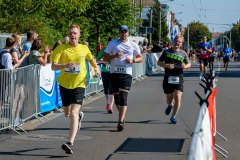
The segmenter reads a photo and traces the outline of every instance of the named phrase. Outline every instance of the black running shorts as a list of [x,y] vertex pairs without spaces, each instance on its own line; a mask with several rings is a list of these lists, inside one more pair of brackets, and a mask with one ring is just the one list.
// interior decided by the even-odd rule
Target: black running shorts
[[209,58],[199,58],[199,63],[202,64],[203,63],[205,67],[207,67],[209,62]]
[[132,82],[132,76],[128,74],[122,74],[116,73],[112,73],[111,75],[111,79],[113,87],[113,93],[118,93],[119,91],[119,89],[123,89],[129,91],[130,91],[131,86]]
[[101,75],[104,89],[104,93],[105,95],[109,94],[112,95],[113,93],[112,82],[111,81],[110,72],[101,72]]
[[68,89],[61,86],[59,86],[60,88],[60,92],[63,105],[64,106],[66,107],[72,104],[78,104],[82,105],[85,94],[85,88],[82,88]]
[[164,75],[163,85],[163,89],[165,94],[169,94],[174,92],[174,90],[181,90],[179,91],[183,92],[183,81],[184,83],[183,77],[182,75],[178,76],[175,77],[179,77],[179,82],[178,84],[174,84],[170,82],[169,77],[169,75]]
[[223,59],[224,63],[228,63],[230,60],[230,58],[228,57],[224,57]]

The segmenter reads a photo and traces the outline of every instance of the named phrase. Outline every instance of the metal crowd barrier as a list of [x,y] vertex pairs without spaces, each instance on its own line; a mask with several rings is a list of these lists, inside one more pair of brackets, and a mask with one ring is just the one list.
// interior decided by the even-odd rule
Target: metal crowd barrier
[[204,74],[204,78],[202,78],[202,81],[207,85],[205,86],[200,83],[201,86],[203,87],[206,94],[206,98],[202,98],[196,91],[195,93],[200,100],[200,109],[198,117],[193,134],[192,141],[189,150],[188,160],[203,160],[207,159],[216,160],[216,151],[222,155],[223,157],[228,158],[227,153],[228,155],[228,151],[216,144],[215,137],[217,135],[218,135],[225,140],[227,140],[224,136],[217,132],[216,123],[216,101],[215,97],[217,93],[215,74],[215,73],[214,69],[210,74]]
[[13,70],[0,70],[1,87],[0,90],[0,130],[10,129],[20,134],[16,129],[16,127],[24,131],[21,126],[24,122],[33,117],[38,117],[36,115],[39,105],[39,73],[40,65],[30,65],[28,66]]
[[13,77],[13,71],[11,70],[0,70],[0,130],[3,130],[9,128],[13,125],[12,113],[11,111],[13,107],[13,82],[14,84]]
[[[197,160],[212,159],[211,151],[211,146],[210,148],[208,147],[212,145],[211,144],[211,140],[206,143],[206,139],[209,140],[208,137],[210,136],[208,132],[209,131],[210,131],[210,127],[208,131],[206,128],[209,126],[204,126],[203,123],[205,116],[208,116],[205,114],[208,114],[207,109],[207,103],[204,102],[200,107],[200,108],[197,120],[193,134],[193,135],[189,151],[188,160]],[[210,91],[208,91],[206,95],[210,95]],[[201,145],[199,145],[199,141],[201,141]],[[207,149],[209,150],[204,150],[203,148]],[[199,154],[200,151],[203,154]]]

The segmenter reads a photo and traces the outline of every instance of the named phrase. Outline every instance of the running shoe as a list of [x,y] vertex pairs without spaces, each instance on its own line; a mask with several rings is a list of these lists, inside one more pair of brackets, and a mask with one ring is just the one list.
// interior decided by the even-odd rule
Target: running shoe
[[170,114],[173,107],[174,106],[170,105],[166,108],[165,113],[167,115],[169,115]]
[[177,122],[176,117],[172,116],[170,119],[170,122],[173,124],[177,124]]
[[203,74],[204,73],[200,73],[200,77],[199,75],[200,81],[203,77],[204,79]]
[[70,142],[66,142],[68,143],[64,143],[62,146],[62,148],[66,153],[67,154],[73,154],[73,144]]
[[113,112],[113,110],[112,106],[107,105],[106,108],[107,112],[110,114],[114,113]]
[[81,122],[84,116],[84,113],[80,111],[79,116],[79,123],[78,128],[80,131],[81,126]]
[[123,131],[124,127],[124,120],[123,122],[119,121],[117,127],[117,128],[119,132],[122,131]]

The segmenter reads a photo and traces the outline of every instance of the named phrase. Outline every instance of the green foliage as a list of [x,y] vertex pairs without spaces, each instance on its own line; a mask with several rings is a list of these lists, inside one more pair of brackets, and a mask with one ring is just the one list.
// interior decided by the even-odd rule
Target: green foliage
[[231,31],[231,35],[232,45],[231,47],[235,49],[236,51],[240,51],[240,24],[238,21],[237,23],[233,25],[233,27]]
[[134,24],[134,18],[135,17],[131,15],[134,15],[133,11],[135,11],[135,8],[132,8],[128,0],[114,0],[116,1],[108,0],[92,0],[90,4],[85,13],[83,13],[84,16],[89,18],[89,23],[92,25],[88,27],[90,27],[91,33],[90,35],[91,39],[95,39],[95,42],[89,43],[92,44],[96,47],[98,42],[99,43],[105,43],[109,36],[113,37],[117,37],[118,35],[118,29],[121,24],[124,24],[129,26],[129,28],[133,28]]
[[57,40],[62,40],[67,34],[68,27],[73,23],[80,25],[81,33],[80,43],[85,40],[89,42],[91,51],[94,53],[98,42],[99,37],[101,37],[100,42],[105,45],[109,36],[114,38],[118,37],[118,29],[120,24],[128,25],[131,30],[140,24],[141,20],[135,18],[140,10],[138,6],[131,5],[130,1],[126,0],[62,0],[13,0],[0,0],[0,6],[1,10],[0,19],[0,32],[13,33],[25,33],[30,30],[34,30],[38,32],[40,37],[44,43],[52,46]]
[[[211,39],[211,34],[207,26],[206,27],[203,23],[197,22],[190,22],[192,23],[188,24],[189,30],[189,42],[190,46],[191,46],[195,49],[197,49],[197,44],[201,42],[202,38],[205,36],[209,39]],[[188,34],[187,32],[187,28],[186,31],[184,34],[184,39],[187,39]]]
[[[159,34],[160,18],[160,12],[159,14],[160,6],[157,4],[151,7],[152,13],[152,25],[153,29],[152,40],[155,41],[159,40]],[[167,23],[166,17],[162,16],[165,15],[163,8],[161,11],[161,41],[168,42],[170,41],[168,37],[169,30],[166,21]],[[150,13],[149,11],[148,17],[149,19],[147,23],[149,23],[146,25],[148,25],[151,23],[149,22],[150,18]]]

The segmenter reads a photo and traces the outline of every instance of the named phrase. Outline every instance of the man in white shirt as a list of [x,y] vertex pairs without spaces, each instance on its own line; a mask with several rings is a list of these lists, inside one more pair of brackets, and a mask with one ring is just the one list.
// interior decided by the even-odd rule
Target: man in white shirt
[[133,63],[138,63],[142,62],[142,59],[141,52],[138,45],[136,43],[128,41],[129,31],[129,30],[127,26],[123,25],[121,25],[119,29],[119,33],[120,37],[119,39],[112,40],[107,46],[105,50],[104,59],[106,61],[111,61],[110,74],[111,72],[111,79],[113,87],[113,91],[115,102],[116,105],[119,112],[119,116],[117,128],[118,128],[118,131],[122,131],[124,128],[124,123],[125,117],[127,110],[127,102],[128,92],[130,91],[132,80],[132,71]]

